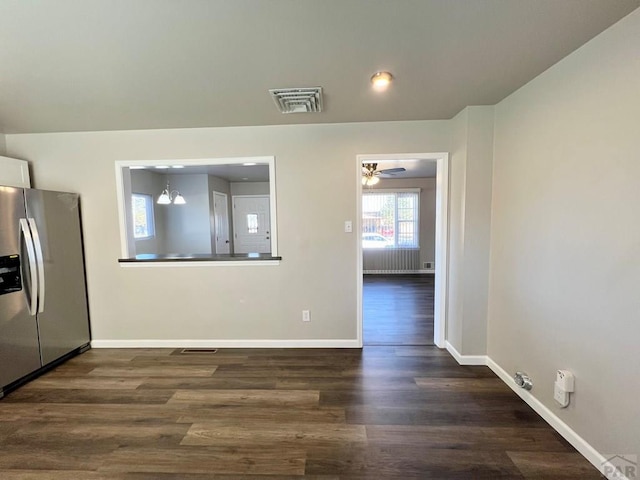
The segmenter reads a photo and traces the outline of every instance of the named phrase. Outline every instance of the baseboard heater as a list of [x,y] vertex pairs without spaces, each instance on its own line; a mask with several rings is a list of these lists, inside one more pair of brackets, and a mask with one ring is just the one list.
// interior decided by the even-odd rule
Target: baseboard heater
[[416,274],[433,273],[426,270],[363,270],[363,274],[367,275],[374,274]]
[[363,252],[363,272],[396,273],[416,273],[421,270],[420,253],[420,249],[365,249]]

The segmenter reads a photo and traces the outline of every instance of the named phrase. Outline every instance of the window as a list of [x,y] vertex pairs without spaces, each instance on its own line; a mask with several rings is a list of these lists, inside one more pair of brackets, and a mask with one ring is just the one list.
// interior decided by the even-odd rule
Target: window
[[153,208],[153,200],[151,195],[134,193],[132,195],[132,211],[133,225],[134,239],[138,240],[150,238],[155,236]]
[[248,233],[250,234],[254,234],[258,233],[258,216],[259,215],[251,213],[253,214],[247,214],[247,225]]
[[364,249],[377,248],[393,248],[398,249],[419,248],[418,234],[419,230],[419,191],[386,191],[382,192],[378,190],[377,192],[364,192],[362,199],[362,245]]
[[[253,157],[154,160],[124,160],[115,162],[118,193],[118,210],[120,222],[121,261],[128,266],[139,260],[141,265],[161,258],[163,267],[198,257],[198,265],[212,265],[204,259],[208,256],[218,265],[225,261],[236,262],[226,257],[222,258],[216,253],[218,244],[228,245],[229,253],[220,253],[226,256],[238,256],[243,265],[247,265],[240,243],[235,239],[250,226],[236,232],[233,227],[236,221],[232,207],[228,204],[225,226],[216,228],[214,207],[215,201],[214,192],[223,193],[233,198],[257,196],[264,196],[268,205],[266,217],[262,219],[259,211],[248,208],[240,218],[244,219],[247,213],[258,213],[258,225],[255,225],[255,217],[250,219],[253,238],[259,236],[264,227],[265,235],[262,261],[277,256],[277,234],[275,178],[275,158],[271,156]],[[185,205],[156,206],[156,201],[169,181],[171,190],[178,190],[185,200]],[[152,197],[146,201],[138,198],[142,193]],[[151,238],[155,240],[151,242],[139,241]]]

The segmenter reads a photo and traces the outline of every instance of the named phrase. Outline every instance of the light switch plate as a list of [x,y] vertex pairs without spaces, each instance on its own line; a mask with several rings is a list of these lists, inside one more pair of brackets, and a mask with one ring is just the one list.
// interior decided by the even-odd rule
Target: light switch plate
[[347,233],[352,233],[353,229],[352,221],[345,221],[344,224],[344,232]]

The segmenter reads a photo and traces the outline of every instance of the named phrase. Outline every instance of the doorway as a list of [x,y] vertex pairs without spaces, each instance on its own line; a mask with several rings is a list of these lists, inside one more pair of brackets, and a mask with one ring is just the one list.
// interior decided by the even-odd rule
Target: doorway
[[233,196],[234,251],[234,253],[248,254],[249,253],[271,253],[270,216],[270,197],[267,195],[243,195],[241,196]]
[[214,205],[214,217],[215,247],[215,254],[230,254],[230,249],[229,215],[228,212],[228,198],[227,194],[213,191]]
[[[443,153],[358,155],[356,164],[358,176],[357,215],[358,271],[357,279],[358,337],[359,344],[382,345],[434,344],[441,348],[445,346],[445,332],[447,253],[448,153]],[[404,271],[380,272],[385,275],[369,275],[364,279],[363,245],[363,229],[366,225],[363,219],[363,193],[367,187],[362,185],[364,163],[378,164],[378,171],[390,166],[394,172],[405,164],[407,171],[430,164],[435,170],[433,180],[435,187],[435,235],[433,248],[434,263],[421,261],[416,273],[415,266],[411,267],[411,276]],[[364,325],[366,314],[375,315],[377,321]],[[411,178],[411,171],[398,177]],[[378,185],[384,186],[385,177],[381,176],[382,180]],[[420,275],[428,269],[432,275]],[[393,252],[385,251],[386,256],[394,256]],[[387,232],[380,232],[384,235],[392,235]]]

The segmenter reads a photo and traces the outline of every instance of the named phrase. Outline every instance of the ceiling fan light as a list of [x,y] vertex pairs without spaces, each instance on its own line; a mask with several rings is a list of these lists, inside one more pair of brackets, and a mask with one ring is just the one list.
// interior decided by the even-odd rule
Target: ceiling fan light
[[380,178],[376,176],[372,176],[367,179],[366,184],[368,186],[372,186],[377,184],[380,180]]
[[173,203],[177,205],[182,205],[186,204],[186,202],[183,196],[178,193],[177,193],[174,199]]
[[362,185],[366,185],[368,180],[368,177],[366,176],[362,176]]

